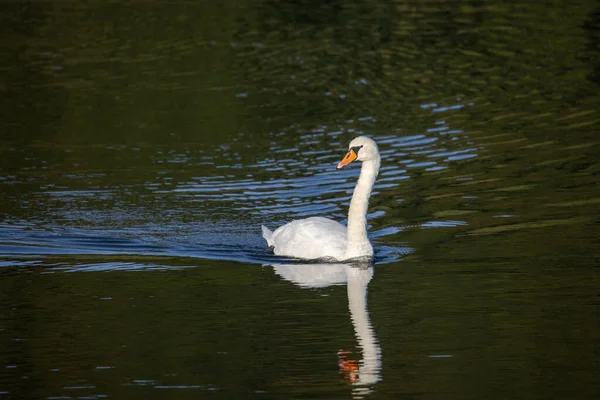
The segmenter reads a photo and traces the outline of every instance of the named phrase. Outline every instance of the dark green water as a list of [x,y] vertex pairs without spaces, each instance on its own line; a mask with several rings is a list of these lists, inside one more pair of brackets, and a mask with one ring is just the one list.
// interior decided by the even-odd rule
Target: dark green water
[[[157,398],[586,399],[598,399],[600,212],[600,3],[592,1],[494,2],[488,1],[334,2],[259,2],[1,2],[0,16],[0,399]],[[321,215],[343,221],[358,168],[334,171],[350,140],[363,133],[377,140],[382,154],[382,169],[371,201],[369,224],[376,255],[375,267],[343,265],[301,265],[267,254],[259,225],[274,228],[293,219]]]

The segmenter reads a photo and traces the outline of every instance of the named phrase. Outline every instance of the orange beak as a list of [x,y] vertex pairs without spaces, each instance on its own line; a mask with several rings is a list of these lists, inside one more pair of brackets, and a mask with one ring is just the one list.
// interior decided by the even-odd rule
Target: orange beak
[[337,164],[337,169],[340,169],[354,161],[357,157],[357,155],[354,150],[350,149],[341,161]]

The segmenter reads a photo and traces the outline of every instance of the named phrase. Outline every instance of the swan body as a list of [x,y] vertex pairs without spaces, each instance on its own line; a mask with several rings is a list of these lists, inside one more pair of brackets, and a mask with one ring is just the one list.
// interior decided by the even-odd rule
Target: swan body
[[362,162],[361,172],[350,203],[347,227],[335,221],[321,217],[312,217],[300,220],[295,220],[272,231],[262,225],[262,233],[268,245],[276,255],[305,259],[331,259],[339,261],[361,257],[371,258],[373,254],[373,248],[367,237],[367,225],[366,216],[368,209],[369,198],[380,167],[380,155],[376,143],[368,137],[362,136],[356,138],[350,143],[348,153],[336,168],[340,169],[356,160]]
[[280,255],[307,259],[330,258],[337,260],[343,259],[346,251],[347,235],[347,227],[333,220],[321,217],[311,217],[306,219],[296,220],[280,227],[273,232],[262,226],[263,236],[276,255]]

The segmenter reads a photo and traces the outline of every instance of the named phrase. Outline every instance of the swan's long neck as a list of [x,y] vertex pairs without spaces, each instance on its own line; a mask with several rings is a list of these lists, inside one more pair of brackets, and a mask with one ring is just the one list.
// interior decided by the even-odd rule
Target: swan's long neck
[[368,209],[370,195],[377,176],[379,171],[380,163],[380,159],[378,156],[376,159],[363,162],[360,175],[351,200],[348,215],[347,238],[348,243],[346,253],[346,258],[350,258],[373,255],[373,250],[367,236],[367,221],[366,217]]

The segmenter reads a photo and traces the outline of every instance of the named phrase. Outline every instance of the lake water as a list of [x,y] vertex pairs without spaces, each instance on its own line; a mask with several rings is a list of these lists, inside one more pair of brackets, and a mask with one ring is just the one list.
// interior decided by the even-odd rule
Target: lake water
[[[261,0],[253,2],[2,2],[0,86],[0,399],[156,399],[171,398],[276,399],[350,398],[413,399],[598,399],[600,212],[600,7],[596,1],[552,2],[431,1],[427,2],[285,2]],[[351,139],[364,134],[376,139],[382,153],[382,169],[369,205],[369,231],[376,253],[374,265],[306,264],[268,254],[259,225],[275,227],[294,219],[320,215],[345,222],[348,204],[358,173],[358,165],[335,171]]]

